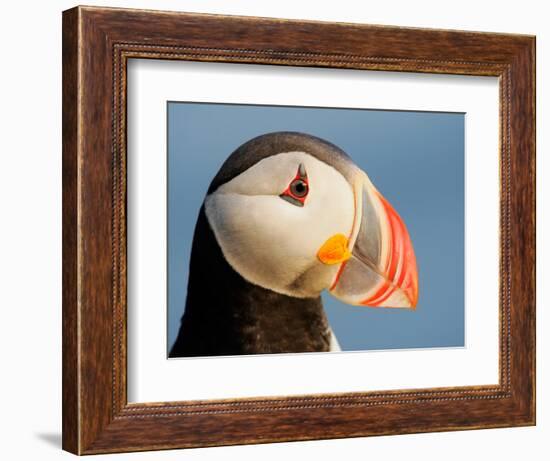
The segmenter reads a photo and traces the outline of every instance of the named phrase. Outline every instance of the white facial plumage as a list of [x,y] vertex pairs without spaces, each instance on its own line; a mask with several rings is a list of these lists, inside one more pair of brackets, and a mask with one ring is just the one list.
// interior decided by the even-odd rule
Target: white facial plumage
[[[329,287],[335,276],[339,266],[322,264],[317,257],[318,250],[328,238],[336,234],[350,235],[354,224],[355,202],[352,186],[335,168],[304,152],[284,152],[263,159],[207,196],[205,202],[205,210],[208,221],[227,261],[240,275],[253,284],[295,297],[317,297],[322,290]],[[296,176],[300,164],[304,166],[307,175],[309,191],[302,208],[279,197]]]

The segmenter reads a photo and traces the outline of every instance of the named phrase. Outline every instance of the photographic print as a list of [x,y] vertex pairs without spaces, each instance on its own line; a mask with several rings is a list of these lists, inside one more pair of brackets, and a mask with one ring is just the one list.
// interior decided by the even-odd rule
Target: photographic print
[[202,103],[170,101],[167,108],[168,128],[168,349],[169,358],[288,353],[356,351],[464,346],[464,113],[456,113]]

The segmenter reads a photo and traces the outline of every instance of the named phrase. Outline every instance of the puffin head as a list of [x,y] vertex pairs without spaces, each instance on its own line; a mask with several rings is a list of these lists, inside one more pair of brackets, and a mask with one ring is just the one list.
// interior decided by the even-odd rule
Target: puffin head
[[415,255],[406,227],[397,213],[372,184],[366,173],[356,166],[348,155],[336,146],[319,138],[296,132],[277,132],[259,136],[245,143],[229,156],[211,183],[204,204],[207,219],[226,260],[248,282],[279,293],[298,298],[318,297],[324,289],[347,304],[377,307],[415,308],[418,296],[418,287]]

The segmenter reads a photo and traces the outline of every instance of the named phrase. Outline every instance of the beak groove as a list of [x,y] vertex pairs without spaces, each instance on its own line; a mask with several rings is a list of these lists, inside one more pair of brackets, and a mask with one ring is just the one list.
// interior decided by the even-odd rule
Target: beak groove
[[356,205],[356,215],[350,241],[353,245],[350,258],[341,264],[329,290],[334,296],[349,304],[373,307],[415,308],[418,301],[418,279],[415,253],[408,232],[401,218],[390,204],[374,187],[363,172],[362,180],[357,181],[355,189]]

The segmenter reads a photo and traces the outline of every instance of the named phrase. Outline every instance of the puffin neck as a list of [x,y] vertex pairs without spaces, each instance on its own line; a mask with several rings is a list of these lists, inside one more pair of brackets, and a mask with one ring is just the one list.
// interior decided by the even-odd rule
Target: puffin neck
[[200,210],[195,230],[191,255],[186,305],[178,336],[170,352],[170,357],[208,356],[292,352],[318,352],[330,350],[330,331],[320,297],[314,298],[297,298],[278,293],[250,283],[232,268],[225,258],[209,224],[203,206]]

